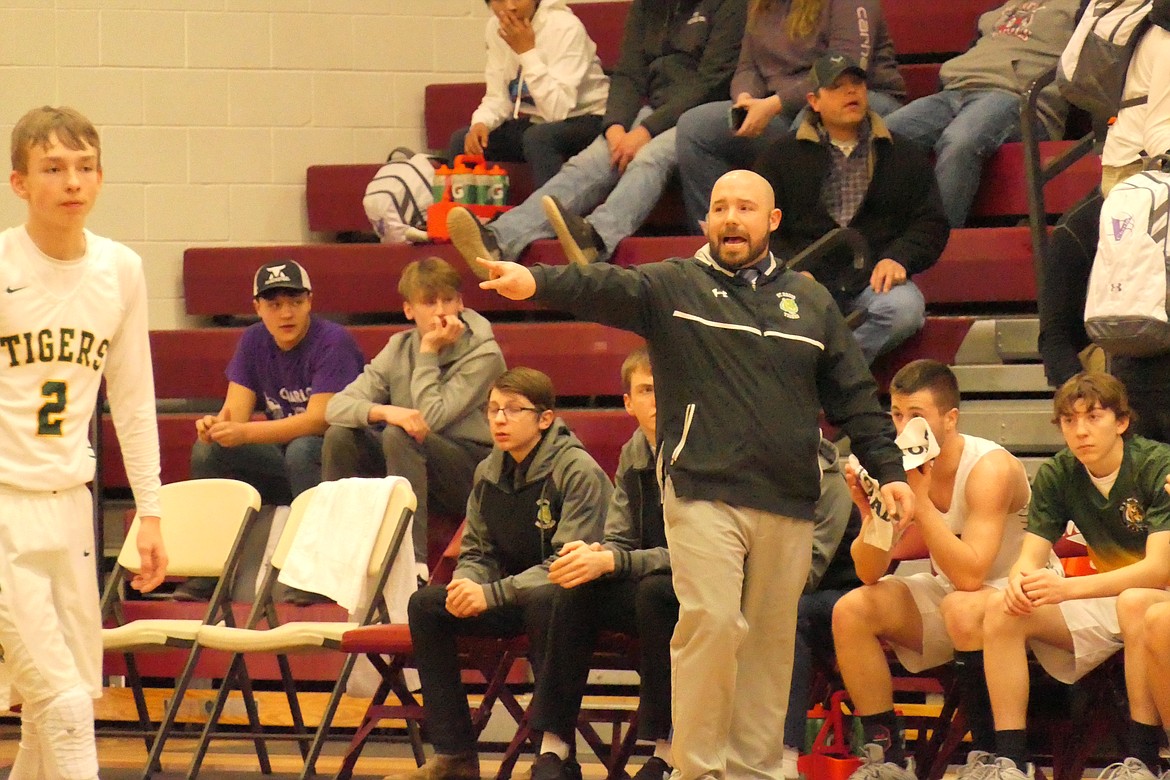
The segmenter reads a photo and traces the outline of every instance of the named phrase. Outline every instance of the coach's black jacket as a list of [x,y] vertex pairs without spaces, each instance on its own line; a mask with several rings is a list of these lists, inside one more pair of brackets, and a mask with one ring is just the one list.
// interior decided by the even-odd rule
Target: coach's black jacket
[[[909,277],[928,269],[938,260],[947,243],[950,230],[932,166],[926,156],[909,142],[891,135],[880,117],[870,112],[870,182],[860,207],[848,226],[864,236],[869,251],[863,268],[854,267],[852,253],[846,247],[803,267],[831,292],[843,307],[868,285],[873,268],[880,259],[891,258],[904,266]],[[822,190],[830,175],[831,159],[827,143],[821,141],[813,123],[820,120],[815,118],[804,122],[795,135],[779,140],[768,148],[755,163],[754,169],[772,185],[782,217],[779,229],[772,235],[771,247],[777,255],[787,261],[838,226],[822,201]]]
[[862,464],[881,483],[905,480],[892,422],[879,406],[876,384],[838,308],[823,286],[776,264],[753,286],[713,263],[704,250],[696,257],[625,268],[605,264],[533,267],[537,301],[576,316],[636,332],[648,340],[655,381],[659,451],[680,498],[716,500],[812,521],[820,486],[817,452],[820,436],[817,413],[823,407],[828,421],[845,429]]

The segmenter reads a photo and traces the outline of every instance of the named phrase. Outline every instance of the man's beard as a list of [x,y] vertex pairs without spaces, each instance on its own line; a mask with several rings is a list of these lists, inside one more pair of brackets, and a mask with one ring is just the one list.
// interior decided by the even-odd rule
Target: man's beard
[[743,235],[747,240],[747,251],[742,260],[730,261],[722,255],[720,241],[709,239],[708,244],[711,257],[724,268],[735,270],[752,265],[764,257],[767,253],[769,236],[765,236],[760,242],[753,242],[749,236]]

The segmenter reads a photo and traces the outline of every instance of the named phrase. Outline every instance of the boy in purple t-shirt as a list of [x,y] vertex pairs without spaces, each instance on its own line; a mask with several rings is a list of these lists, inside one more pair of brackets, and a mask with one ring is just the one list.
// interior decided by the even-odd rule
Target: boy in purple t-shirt
[[[191,478],[235,478],[256,486],[265,504],[283,505],[321,481],[321,461],[326,405],[330,397],[359,375],[365,361],[355,341],[342,326],[311,316],[312,291],[307,271],[293,260],[270,262],[256,272],[253,289],[255,309],[262,321],[246,328],[226,372],[229,385],[223,406],[217,415],[206,415],[196,421],[197,437],[191,455]],[[186,581],[175,593],[175,598],[192,600],[211,595],[215,579],[198,578]],[[251,420],[258,403],[263,405],[266,420]]]

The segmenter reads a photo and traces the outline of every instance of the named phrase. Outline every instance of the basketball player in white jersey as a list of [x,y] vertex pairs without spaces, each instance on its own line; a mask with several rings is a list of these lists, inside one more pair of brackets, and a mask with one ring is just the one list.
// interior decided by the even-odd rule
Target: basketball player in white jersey
[[145,593],[163,581],[167,562],[159,526],[159,450],[147,324],[147,299],[141,259],[131,249],[86,231],[84,223],[102,186],[100,143],[95,127],[76,110],[46,107],[29,111],[13,128],[11,188],[28,205],[25,225],[0,232],[0,711],[21,702],[21,740],[10,778],[97,778],[92,699],[101,695],[101,637],[92,520],[92,498],[85,484],[93,478],[96,463],[87,436],[103,374],[126,468],[142,522],[138,542],[143,568],[131,584]]
[[982,618],[985,603],[996,588],[1002,588],[1023,542],[1030,489],[1024,465],[999,444],[959,432],[959,387],[954,373],[942,362],[920,359],[899,370],[890,383],[891,415],[899,433],[914,416],[924,418],[939,443],[940,453],[933,462],[906,475],[918,499],[912,520],[930,557],[933,571],[903,576],[884,576],[891,562],[891,552],[865,542],[866,524],[852,547],[855,568],[864,585],[839,599],[833,611],[834,643],[842,675],[865,733],[865,762],[853,779],[914,780],[913,763],[904,754],[904,745],[894,712],[891,676],[882,641],[891,644],[904,668],[916,673],[954,660],[975,738],[989,741],[992,733],[982,662]]

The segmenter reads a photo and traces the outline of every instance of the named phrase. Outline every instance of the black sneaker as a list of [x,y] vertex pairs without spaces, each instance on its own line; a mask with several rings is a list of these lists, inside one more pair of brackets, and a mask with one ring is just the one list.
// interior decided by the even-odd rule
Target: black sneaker
[[553,196],[542,196],[542,207],[566,255],[570,262],[585,265],[598,261],[603,244],[595,229],[587,220],[570,212]]
[[656,756],[652,756],[633,776],[630,780],[668,780],[674,769],[662,759]]
[[322,594],[296,588],[277,583],[278,590],[274,593],[274,599],[279,602],[289,603],[303,607],[315,605],[333,603],[332,599]]
[[447,227],[452,243],[474,273],[480,278],[485,280],[489,278],[489,272],[479,259],[499,261],[501,257],[495,236],[480,223],[476,216],[464,207],[456,206],[449,211],[447,217]]
[[209,601],[214,593],[218,579],[213,577],[192,577],[179,584],[172,593],[172,600],[186,602]]
[[574,757],[563,760],[553,752],[546,752],[540,754],[533,763],[530,772],[530,780],[582,780],[582,771],[580,765]]

